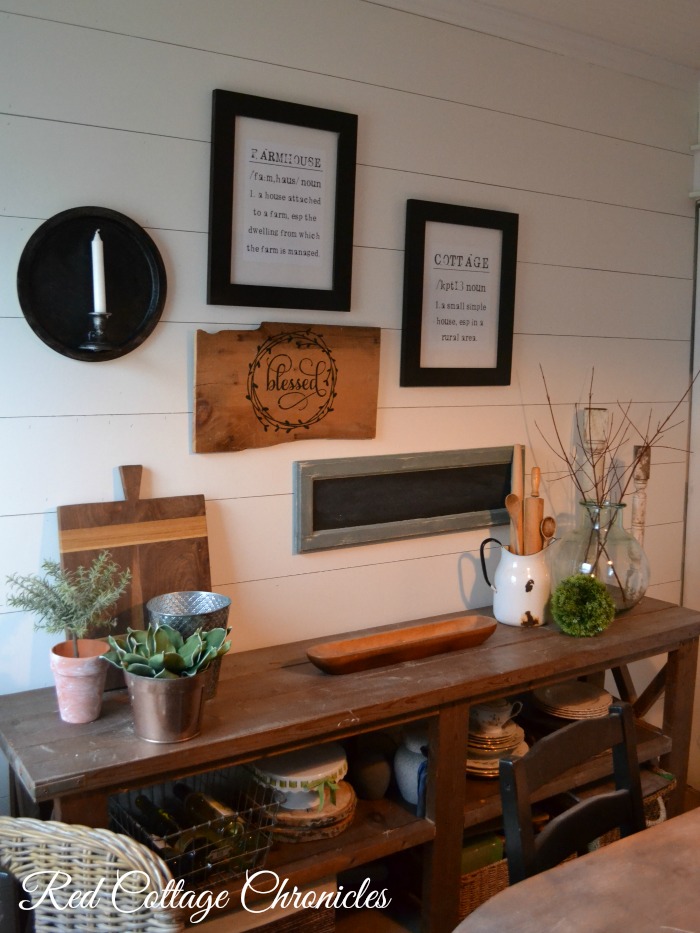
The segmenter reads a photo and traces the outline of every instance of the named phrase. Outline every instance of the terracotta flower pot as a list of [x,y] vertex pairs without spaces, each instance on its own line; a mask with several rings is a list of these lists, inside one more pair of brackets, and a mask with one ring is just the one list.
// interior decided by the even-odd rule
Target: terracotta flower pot
[[57,644],[51,649],[50,664],[54,676],[60,716],[63,721],[71,723],[87,723],[99,718],[101,710],[108,665],[101,657],[110,647],[105,641],[89,639],[78,639],[79,658],[73,657],[73,641],[68,641]]

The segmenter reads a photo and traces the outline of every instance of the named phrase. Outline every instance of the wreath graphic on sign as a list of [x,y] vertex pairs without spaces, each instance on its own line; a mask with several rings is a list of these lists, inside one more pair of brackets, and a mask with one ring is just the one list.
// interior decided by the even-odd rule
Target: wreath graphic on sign
[[249,366],[246,397],[251,403],[256,417],[266,431],[270,428],[287,432],[300,429],[307,429],[321,421],[331,412],[337,395],[336,388],[338,374],[336,362],[329,347],[320,335],[307,329],[273,335],[258,346],[256,356]]

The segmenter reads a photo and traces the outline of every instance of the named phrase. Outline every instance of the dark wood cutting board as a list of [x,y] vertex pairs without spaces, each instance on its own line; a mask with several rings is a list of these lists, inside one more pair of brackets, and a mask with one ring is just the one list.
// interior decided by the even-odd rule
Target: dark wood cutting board
[[189,495],[148,499],[140,499],[140,489],[143,467],[139,465],[119,466],[119,472],[125,497],[122,501],[69,505],[57,507],[61,566],[67,570],[74,570],[81,565],[87,567],[101,550],[108,550],[121,569],[128,567],[132,570],[132,583],[117,605],[115,613],[119,625],[110,631],[125,631],[127,625],[136,628],[144,628],[145,603],[154,596],[180,590],[211,590],[211,584],[204,495]]

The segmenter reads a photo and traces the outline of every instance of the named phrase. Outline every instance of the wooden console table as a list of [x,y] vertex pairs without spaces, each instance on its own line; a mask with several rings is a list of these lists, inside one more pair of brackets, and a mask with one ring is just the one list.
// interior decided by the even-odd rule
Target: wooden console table
[[[365,672],[335,676],[322,673],[306,660],[305,648],[319,639],[230,655],[224,659],[217,697],[207,703],[201,736],[178,745],[153,745],[135,738],[127,694],[122,689],[106,697],[101,719],[86,725],[69,725],[59,720],[53,688],[0,696],[0,745],[9,759],[13,779],[34,802],[53,801],[55,818],[99,827],[107,824],[108,795],[127,789],[247,761],[269,754],[424,719],[429,722],[430,756],[426,818],[420,818],[393,800],[361,801],[352,827],[333,839],[275,847],[266,865],[299,886],[414,846],[426,845],[422,922],[425,933],[447,933],[457,925],[462,831],[500,814],[496,781],[465,779],[465,753],[469,705],[577,677],[595,676],[612,669],[621,697],[631,700],[640,719],[662,693],[664,697],[663,729],[640,729],[639,760],[660,758],[662,767],[676,775],[678,784],[671,808],[679,810],[685,788],[700,625],[700,613],[647,598],[637,608],[615,620],[605,633],[589,640],[563,636],[554,626],[525,630],[499,624],[494,635],[479,647]],[[666,654],[666,665],[640,697],[635,696],[625,667],[630,661]],[[604,775],[593,770],[574,777],[581,784]]]

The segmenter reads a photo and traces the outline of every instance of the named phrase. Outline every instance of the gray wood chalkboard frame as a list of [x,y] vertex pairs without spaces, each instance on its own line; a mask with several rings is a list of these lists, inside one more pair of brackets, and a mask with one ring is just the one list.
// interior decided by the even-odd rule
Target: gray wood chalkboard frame
[[[513,453],[513,446],[364,457],[301,461],[294,463],[293,488],[294,514],[294,553],[299,553],[454,532],[505,524],[510,520],[503,503],[509,487]],[[420,496],[416,500],[416,515],[411,514],[412,502],[403,503],[404,518],[397,521],[384,520],[379,522],[349,523],[340,527],[322,527],[318,519],[316,504],[321,483],[336,480],[399,476],[408,473],[416,474],[419,484],[422,475],[428,480],[435,471],[480,468],[481,476],[489,466],[495,467],[493,487],[483,498],[478,507],[468,511],[460,510],[456,496],[454,512],[425,517],[419,513]],[[354,493],[361,496],[363,483],[354,483]]]

